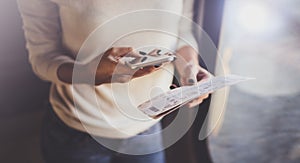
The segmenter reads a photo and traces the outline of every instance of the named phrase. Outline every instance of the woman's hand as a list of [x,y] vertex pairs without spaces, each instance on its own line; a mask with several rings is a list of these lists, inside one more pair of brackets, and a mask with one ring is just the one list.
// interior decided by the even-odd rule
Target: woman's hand
[[113,47],[106,51],[101,58],[100,62],[98,64],[98,60],[92,61],[86,65],[87,68],[90,73],[92,73],[96,71],[95,76],[95,85],[98,85],[106,83],[122,83],[127,82],[134,78],[140,77],[151,73],[157,70],[159,70],[153,66],[144,67],[143,69],[132,70],[132,69],[125,65],[125,61],[120,58],[127,57],[132,57],[136,58],[141,57],[140,54],[137,53],[133,51],[133,48],[129,47]]
[[[175,65],[180,76],[180,81],[181,85],[192,85],[197,83],[198,82],[202,82],[208,79],[212,76],[208,71],[198,65],[198,55],[195,50],[191,47],[190,46],[186,46],[177,50],[177,58],[175,62]],[[205,94],[205,95],[198,97],[186,105],[190,108],[191,108],[202,103],[204,99],[208,98],[209,94]]]
[[[73,82],[82,84],[91,84],[91,81],[88,80],[91,79],[91,74],[93,78],[95,76],[95,80],[94,84],[97,85],[108,83],[122,83],[127,82],[134,78],[140,77],[151,73],[159,69],[153,66],[144,67],[143,69],[133,70],[126,66],[124,60],[120,59],[126,56],[127,57],[135,57],[133,58],[141,57],[140,54],[133,51],[133,48],[129,47],[113,47],[106,51],[101,57],[101,58],[97,58],[84,65],[78,64],[78,69],[76,69],[76,72],[79,77],[76,81],[73,81],[73,75],[74,63],[65,63],[59,66],[57,73],[58,78],[62,81],[69,84],[73,84]],[[99,60],[100,59],[100,63]]]
[[[185,68],[184,70],[184,74],[180,76],[180,81],[182,85],[192,85],[197,83],[195,82],[200,82],[200,83],[208,79],[212,76],[208,71],[198,65],[192,63],[188,63]],[[188,107],[191,108],[196,106],[203,102],[204,99],[208,98],[209,94],[205,94],[195,99],[187,104]]]

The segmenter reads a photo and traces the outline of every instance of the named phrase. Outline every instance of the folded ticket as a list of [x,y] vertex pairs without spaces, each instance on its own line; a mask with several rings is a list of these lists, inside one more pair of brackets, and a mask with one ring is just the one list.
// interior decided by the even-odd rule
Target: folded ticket
[[138,106],[138,107],[141,111],[147,115],[152,118],[159,118],[168,114],[180,107],[200,96],[209,93],[211,93],[226,86],[230,86],[245,81],[249,80],[254,78],[252,78],[244,77],[236,75],[228,75],[224,76],[214,77],[204,82],[201,82],[191,86],[183,86],[169,91],[159,95],[145,102]]

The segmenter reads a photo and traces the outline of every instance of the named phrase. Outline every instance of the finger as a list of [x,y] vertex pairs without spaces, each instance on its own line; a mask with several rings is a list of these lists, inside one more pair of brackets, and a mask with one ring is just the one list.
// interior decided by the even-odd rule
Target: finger
[[199,71],[200,72],[196,75],[197,81],[201,81],[202,80],[210,78],[209,77],[209,75],[203,72]]
[[125,83],[130,81],[132,77],[132,75],[128,75],[122,74],[123,75],[115,74],[117,75],[113,75],[111,79],[111,83]]
[[196,106],[203,102],[203,100],[199,99],[200,100],[195,100],[187,104],[188,107],[191,108]]
[[138,52],[134,50],[130,51],[132,52],[127,53],[126,57],[129,57],[140,58],[144,56],[142,55]]
[[191,107],[198,105],[203,102],[203,100],[207,99],[209,96],[209,94],[204,94],[206,95],[203,95],[195,99],[188,103],[188,106],[193,106]]
[[161,50],[159,49],[156,49],[152,50],[149,54],[149,55],[154,56],[158,56],[160,54]]
[[119,57],[117,61],[118,64],[121,64],[126,65],[127,62],[133,64],[140,62],[141,58],[142,60],[142,55],[141,55],[134,51],[128,53],[123,57]]
[[197,73],[196,66],[191,63],[188,63],[186,67],[185,68],[184,72],[185,74],[183,78],[183,84],[186,85],[192,85],[196,83],[197,81],[196,75]]
[[120,75],[124,74],[129,75],[133,76],[131,75],[133,75],[135,71],[128,67],[125,63],[121,62],[118,62],[118,63],[115,68],[113,72],[113,74]]
[[196,76],[197,80],[198,81],[208,79],[212,76],[208,71],[200,67],[198,72]]
[[158,68],[156,68],[153,66],[149,66],[145,67],[142,69],[137,70],[134,74],[134,77],[140,77],[151,73],[158,70]]
[[127,63],[125,62],[128,62],[132,64],[134,64],[140,62],[143,57],[144,56],[140,54],[140,53],[136,51],[132,51],[126,54],[125,58],[121,58],[119,61],[120,63],[125,64]]
[[108,58],[107,59],[114,63],[119,63],[120,59],[129,53],[133,50],[131,47],[114,47],[112,48],[111,48],[107,51],[106,52],[104,55]]
[[115,75],[129,75],[135,78],[136,77],[140,77],[151,73],[159,69],[153,66],[149,66],[145,67],[142,69],[134,70],[123,64],[117,64],[117,65],[113,73]]
[[209,97],[209,94],[205,94],[197,98],[198,101],[200,99],[203,100]]
[[200,97],[199,97],[191,101],[191,103],[199,103],[199,100],[201,102],[207,98],[209,96],[202,96]]
[[108,55],[112,55],[114,57],[123,57],[133,51],[133,48],[131,47],[113,47],[111,48],[107,51]]

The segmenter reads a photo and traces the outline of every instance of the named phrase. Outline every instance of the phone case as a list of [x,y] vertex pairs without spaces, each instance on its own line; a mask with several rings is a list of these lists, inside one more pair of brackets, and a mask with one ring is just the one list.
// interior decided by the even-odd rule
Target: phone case
[[171,53],[169,53],[159,54],[160,50],[156,50],[149,53],[148,54],[144,52],[140,52],[141,55],[142,53],[142,57],[134,59],[130,61],[127,61],[125,62],[127,66],[128,66],[132,69],[142,68],[148,66],[152,66],[159,65],[163,63],[170,62],[174,61],[176,58],[176,56]]

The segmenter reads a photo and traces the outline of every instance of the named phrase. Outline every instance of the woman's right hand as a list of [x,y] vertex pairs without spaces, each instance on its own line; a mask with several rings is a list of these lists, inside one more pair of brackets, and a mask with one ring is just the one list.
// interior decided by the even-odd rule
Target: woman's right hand
[[88,63],[83,65],[76,65],[80,67],[76,70],[78,74],[80,79],[73,80],[74,63],[65,63],[59,66],[57,71],[57,75],[60,81],[70,84],[78,84],[76,83],[85,84],[92,84],[89,80],[92,74],[95,78],[94,85],[99,85],[107,83],[122,83],[130,81],[131,79],[140,77],[151,73],[159,69],[153,66],[144,67],[143,69],[133,70],[127,66],[120,59],[123,57],[132,57],[137,58],[142,56],[132,50],[134,49],[130,47],[113,47],[102,54],[104,55],[98,56],[101,58],[96,58]]
[[107,83],[122,83],[127,82],[134,78],[140,77],[151,73],[159,69],[152,66],[144,67],[143,69],[133,70],[126,65],[125,64],[122,60],[119,60],[123,57],[132,57],[136,58],[141,57],[141,55],[133,51],[133,48],[129,47],[112,47],[103,54],[103,56],[98,56],[101,57],[100,61],[99,63],[99,59],[95,59],[86,65],[87,70],[90,73],[95,75],[95,85],[99,85]]

